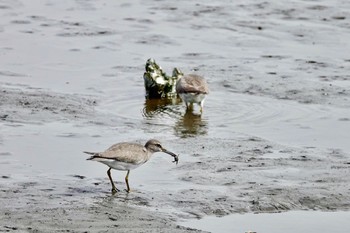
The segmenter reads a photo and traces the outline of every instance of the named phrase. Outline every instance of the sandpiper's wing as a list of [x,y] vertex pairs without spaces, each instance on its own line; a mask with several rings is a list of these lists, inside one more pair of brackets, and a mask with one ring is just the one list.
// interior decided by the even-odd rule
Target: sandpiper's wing
[[144,162],[148,160],[147,155],[147,151],[145,147],[139,144],[133,143],[118,143],[113,145],[105,151],[103,152],[97,153],[85,152],[85,153],[94,155],[88,160],[99,159],[108,159],[126,163],[137,164]]
[[177,93],[194,93],[207,94],[209,93],[209,89],[207,83],[204,78],[198,75],[194,74],[190,74],[180,78],[181,79],[177,82],[176,89]]

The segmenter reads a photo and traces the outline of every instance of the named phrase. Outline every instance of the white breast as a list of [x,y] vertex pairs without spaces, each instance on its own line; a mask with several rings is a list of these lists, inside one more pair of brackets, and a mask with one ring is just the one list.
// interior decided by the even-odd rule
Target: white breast
[[98,158],[100,159],[94,159],[94,160],[102,163],[112,168],[112,169],[125,171],[134,169],[138,167],[144,163],[146,161],[138,163],[139,164],[127,163],[114,160],[108,159]]
[[206,95],[204,94],[185,93],[180,93],[182,94],[179,94],[182,100],[183,100],[188,103],[200,103],[205,99]]

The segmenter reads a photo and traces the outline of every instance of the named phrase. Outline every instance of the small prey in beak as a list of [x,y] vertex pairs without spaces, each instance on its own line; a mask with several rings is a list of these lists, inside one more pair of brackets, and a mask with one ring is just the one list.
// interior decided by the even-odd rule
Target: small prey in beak
[[179,158],[179,156],[174,153],[171,152],[163,148],[162,152],[166,153],[172,156],[173,158],[174,156],[174,161],[172,162],[176,162],[174,163],[178,164]]

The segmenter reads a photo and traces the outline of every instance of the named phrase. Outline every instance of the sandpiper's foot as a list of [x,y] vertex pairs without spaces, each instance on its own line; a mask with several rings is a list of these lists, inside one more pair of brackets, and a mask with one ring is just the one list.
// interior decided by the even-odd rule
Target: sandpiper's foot
[[120,191],[116,188],[114,186],[111,190],[112,194],[114,194]]

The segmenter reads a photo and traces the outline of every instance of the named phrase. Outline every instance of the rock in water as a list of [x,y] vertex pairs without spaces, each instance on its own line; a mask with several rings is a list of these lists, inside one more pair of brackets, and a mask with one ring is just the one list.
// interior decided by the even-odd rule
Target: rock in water
[[176,86],[177,80],[183,76],[183,73],[179,69],[175,68],[173,70],[172,76],[168,76],[162,69],[155,61],[155,60],[151,58],[147,60],[145,67],[145,72],[143,76],[144,80],[144,83],[146,91],[146,98],[170,98],[177,97]]

